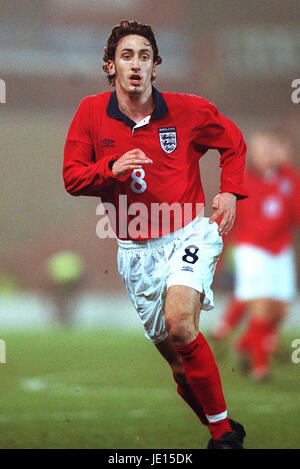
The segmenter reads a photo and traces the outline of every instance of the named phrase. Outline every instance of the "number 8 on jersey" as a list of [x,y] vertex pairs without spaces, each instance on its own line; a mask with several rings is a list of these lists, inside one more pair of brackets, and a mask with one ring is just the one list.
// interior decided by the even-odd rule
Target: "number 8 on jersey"
[[[131,175],[132,181],[130,185],[131,190],[136,193],[142,193],[146,190],[147,186],[147,185],[144,179],[145,175],[145,171],[141,168],[142,169],[135,169],[132,173]],[[140,173],[140,176],[138,176],[138,173]]]

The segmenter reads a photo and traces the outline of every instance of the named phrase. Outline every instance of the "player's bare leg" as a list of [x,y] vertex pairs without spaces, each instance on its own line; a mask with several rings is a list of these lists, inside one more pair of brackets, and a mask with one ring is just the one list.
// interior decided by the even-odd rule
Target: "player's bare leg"
[[178,285],[174,285],[169,288],[166,296],[165,305],[165,316],[166,326],[170,338],[175,347],[183,346],[194,340],[197,336],[199,332],[199,317],[204,295],[189,287]]
[[185,373],[185,378],[188,383],[195,398],[200,403],[206,418],[208,421],[208,426],[213,440],[222,442],[222,438],[233,437],[233,444],[240,446],[244,435],[239,439],[236,432],[232,432],[232,427],[227,417],[227,412],[218,368],[210,348],[204,337],[199,330],[199,316],[204,296],[195,290],[186,286],[174,285],[169,288],[166,296],[165,305],[165,319],[170,341],[181,358],[183,369]]

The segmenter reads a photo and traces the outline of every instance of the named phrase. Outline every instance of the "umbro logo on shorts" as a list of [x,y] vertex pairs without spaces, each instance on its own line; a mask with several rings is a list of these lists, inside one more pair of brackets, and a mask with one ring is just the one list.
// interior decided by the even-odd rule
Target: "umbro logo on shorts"
[[183,271],[187,271],[192,272],[194,271],[192,267],[188,266],[184,266],[180,269]]

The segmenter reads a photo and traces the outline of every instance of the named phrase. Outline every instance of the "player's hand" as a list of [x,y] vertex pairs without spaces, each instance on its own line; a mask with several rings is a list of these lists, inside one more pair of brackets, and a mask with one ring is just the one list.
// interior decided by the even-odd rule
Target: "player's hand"
[[210,218],[209,222],[212,223],[220,217],[222,217],[218,230],[220,235],[227,234],[232,228],[234,223],[236,212],[236,197],[233,193],[225,192],[214,197],[212,206],[213,212]]
[[143,151],[138,148],[131,150],[122,155],[119,159],[115,161],[112,167],[112,171],[115,177],[119,177],[125,174],[129,171],[137,169],[141,169],[143,164],[149,164],[154,162],[146,156]]

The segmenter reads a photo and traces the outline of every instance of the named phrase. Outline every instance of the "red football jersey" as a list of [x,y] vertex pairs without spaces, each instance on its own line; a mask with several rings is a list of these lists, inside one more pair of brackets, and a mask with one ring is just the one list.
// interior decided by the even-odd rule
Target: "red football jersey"
[[[199,169],[199,158],[209,149],[216,149],[220,152],[221,180],[220,192],[228,192],[235,193],[239,199],[248,196],[242,186],[246,147],[241,132],[231,121],[218,112],[217,108],[205,99],[191,95],[168,93],[161,93],[153,87],[155,107],[151,116],[136,124],[119,110],[116,92],[109,92],[87,97],[80,104],[71,124],[65,146],[63,172],[66,190],[75,197],[80,195],[101,197],[102,202],[112,203],[116,210],[116,225],[114,229],[119,239],[148,239],[166,234],[160,214],[157,221],[157,209],[168,212],[172,220],[166,232],[171,232],[194,218],[204,202],[204,198]],[[130,172],[120,178],[115,177],[111,170],[113,162],[133,148],[139,148],[152,160],[153,164],[144,165],[143,169]],[[138,234],[133,236],[128,225],[137,225],[137,214],[139,222]],[[188,217],[184,211],[171,210],[175,207],[187,207]]]
[[260,247],[270,252],[275,254],[292,245],[295,228],[300,226],[300,173],[296,168],[286,165],[264,177],[257,174],[250,169],[246,169],[245,174],[245,187],[250,197],[238,203],[235,225],[231,235],[232,240],[236,244],[249,244]]

